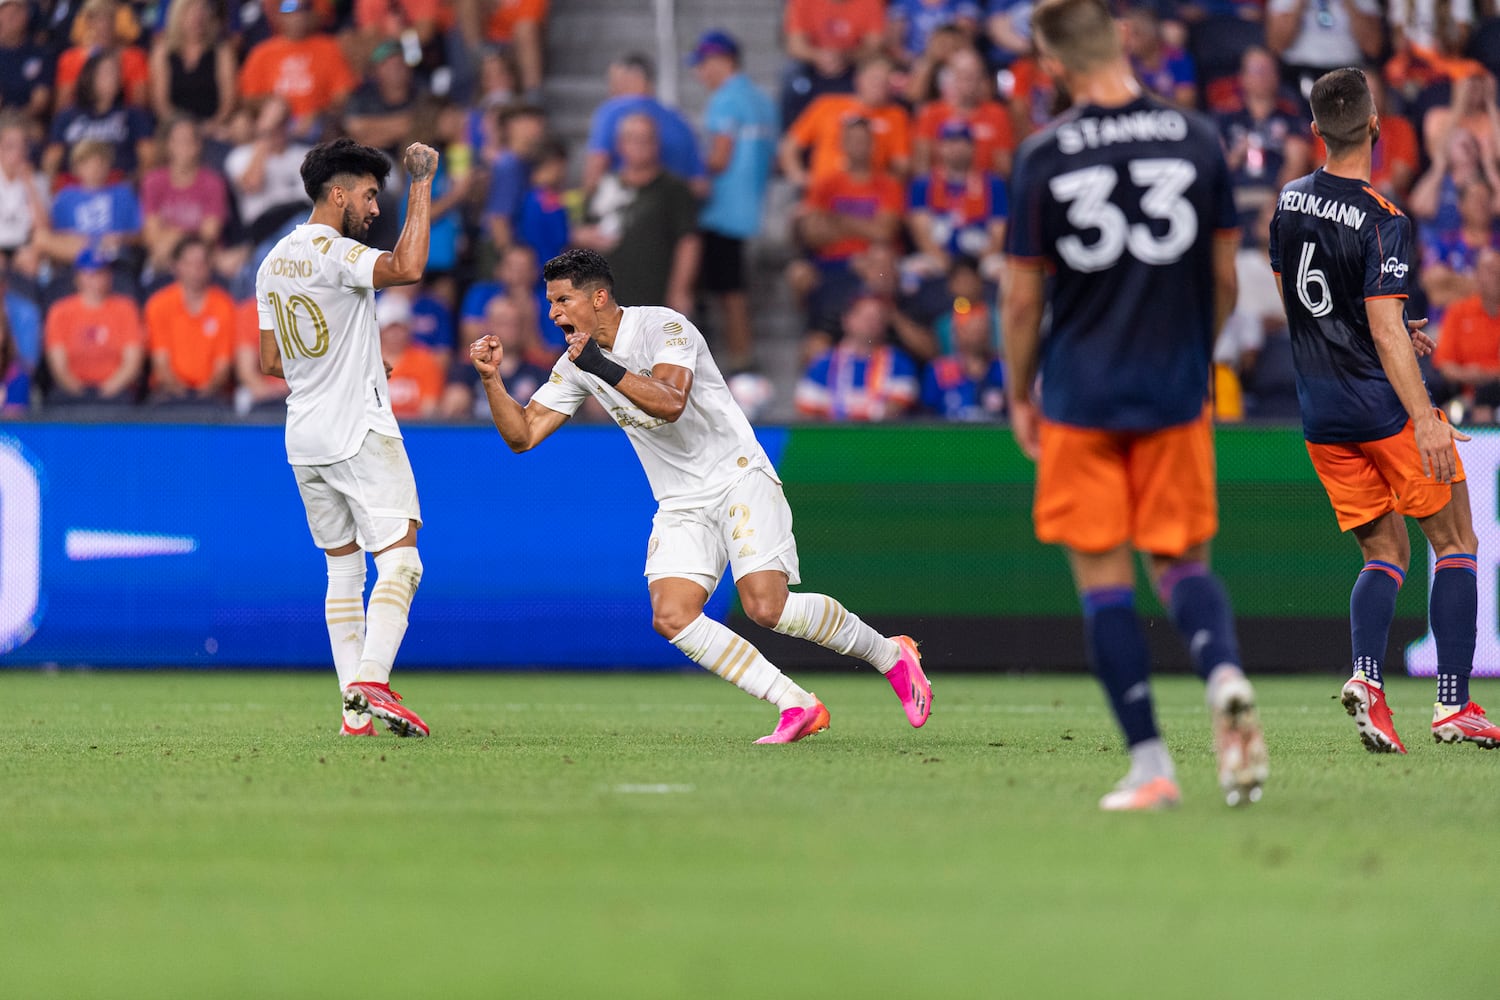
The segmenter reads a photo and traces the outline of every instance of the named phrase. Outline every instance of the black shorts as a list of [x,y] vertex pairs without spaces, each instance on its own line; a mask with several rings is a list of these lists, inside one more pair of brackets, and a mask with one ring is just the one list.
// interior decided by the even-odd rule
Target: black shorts
[[746,290],[744,254],[745,240],[731,237],[705,229],[701,232],[702,250],[702,260],[700,270],[700,283],[703,289],[711,293],[722,293]]

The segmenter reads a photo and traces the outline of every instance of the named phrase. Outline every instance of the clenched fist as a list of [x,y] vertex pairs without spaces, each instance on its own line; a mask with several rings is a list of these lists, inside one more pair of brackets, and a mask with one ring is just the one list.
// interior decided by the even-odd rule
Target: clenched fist
[[403,160],[403,166],[411,181],[416,182],[430,179],[435,172],[438,162],[438,153],[433,148],[422,143],[413,143],[406,148]]

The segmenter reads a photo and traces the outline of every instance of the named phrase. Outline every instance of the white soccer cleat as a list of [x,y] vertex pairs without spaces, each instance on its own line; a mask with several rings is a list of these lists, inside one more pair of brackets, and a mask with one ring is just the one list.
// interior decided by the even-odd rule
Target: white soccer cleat
[[1222,669],[1214,673],[1207,695],[1211,715],[1220,786],[1230,807],[1259,802],[1269,771],[1268,755],[1251,684],[1240,670]]

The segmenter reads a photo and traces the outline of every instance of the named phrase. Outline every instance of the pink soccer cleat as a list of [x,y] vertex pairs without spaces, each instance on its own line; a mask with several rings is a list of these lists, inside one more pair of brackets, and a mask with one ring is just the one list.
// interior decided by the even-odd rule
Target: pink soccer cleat
[[359,713],[345,709],[342,716],[340,731],[340,736],[375,736],[373,716],[367,713]]
[[885,676],[900,700],[912,727],[922,727],[930,715],[932,698],[931,686],[921,667],[921,659],[915,640],[903,635],[894,638],[901,650],[896,666]]
[[1138,784],[1127,784],[1123,782],[1100,800],[1099,807],[1106,811],[1159,811],[1179,806],[1181,799],[1180,790],[1175,781],[1164,776],[1159,776]]
[[1374,753],[1406,753],[1406,749],[1395,731],[1392,716],[1382,689],[1368,682],[1362,673],[1356,675],[1346,682],[1341,693],[1341,701],[1348,714],[1354,718],[1361,739],[1368,751]]
[[1470,700],[1461,710],[1450,711],[1448,706],[1436,705],[1432,725],[1433,739],[1439,743],[1471,742],[1485,749],[1500,749],[1500,728],[1488,719],[1482,707]]
[[830,714],[821,701],[816,701],[812,708],[794,707],[782,712],[777,726],[774,732],[755,741],[756,744],[783,744],[797,741],[830,728]]
[[418,715],[401,704],[401,696],[384,683],[354,681],[344,689],[344,704],[347,711],[369,714],[381,719],[395,735],[403,737],[427,737],[430,732],[429,728]]

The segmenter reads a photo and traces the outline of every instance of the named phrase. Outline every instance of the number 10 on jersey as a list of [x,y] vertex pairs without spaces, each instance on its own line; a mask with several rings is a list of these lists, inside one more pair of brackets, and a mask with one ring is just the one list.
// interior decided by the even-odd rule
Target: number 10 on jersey
[[[266,297],[275,314],[275,324],[281,343],[283,356],[289,358],[298,354],[310,358],[320,357],[327,353],[329,345],[329,325],[321,308],[310,297],[300,293],[292,295],[284,302],[277,292],[269,292]],[[300,331],[299,312],[304,315],[312,327],[313,341],[310,347]]]

